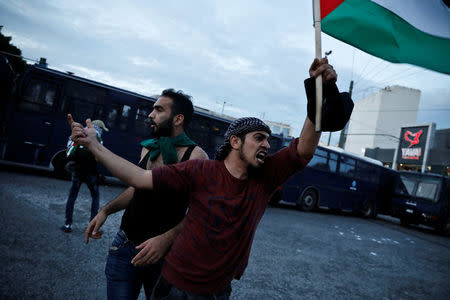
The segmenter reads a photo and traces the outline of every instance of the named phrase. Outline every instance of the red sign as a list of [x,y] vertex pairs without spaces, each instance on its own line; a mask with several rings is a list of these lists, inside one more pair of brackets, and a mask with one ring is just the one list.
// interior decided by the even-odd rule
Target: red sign
[[416,126],[412,127],[403,127],[401,131],[399,147],[398,162],[401,163],[409,163],[414,162],[415,164],[419,164],[423,161],[423,157],[428,131],[428,126]]
[[[421,130],[415,133],[410,132],[412,131],[406,131],[405,136],[404,134],[404,139],[410,143],[409,147],[411,147],[414,145],[419,144],[419,139],[421,135],[423,132],[423,130]],[[412,139],[410,138],[411,136],[412,138]]]

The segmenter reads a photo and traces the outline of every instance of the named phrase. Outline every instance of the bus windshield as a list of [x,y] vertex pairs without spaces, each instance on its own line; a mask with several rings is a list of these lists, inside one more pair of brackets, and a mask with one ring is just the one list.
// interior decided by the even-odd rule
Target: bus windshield
[[419,182],[416,193],[417,198],[418,197],[424,198],[434,201],[432,202],[437,202],[438,198],[436,197],[436,193],[439,189],[439,181],[437,180],[428,180],[430,179]]
[[413,195],[415,184],[416,186],[416,181],[415,181],[408,177],[401,175],[400,178],[399,184],[397,186],[397,192],[404,195]]
[[401,175],[399,184],[397,186],[396,191],[401,194],[423,198],[437,202],[438,198],[437,196],[437,192],[439,189],[440,180],[437,178],[421,177],[413,176]]

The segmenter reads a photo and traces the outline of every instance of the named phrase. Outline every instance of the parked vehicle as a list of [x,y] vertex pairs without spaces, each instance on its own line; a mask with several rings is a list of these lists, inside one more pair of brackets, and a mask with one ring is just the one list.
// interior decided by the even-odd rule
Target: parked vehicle
[[[13,96],[7,100],[5,118],[0,120],[2,125],[0,133],[0,161],[55,171],[55,173],[62,176],[67,175],[64,168],[66,155],[65,150],[70,132],[66,117],[68,113],[72,114],[75,120],[83,122],[87,118],[103,120],[109,131],[103,135],[104,144],[113,152],[132,162],[138,163],[140,152],[140,141],[151,138],[148,115],[152,111],[156,98],[146,96],[60,71],[37,65],[31,65],[19,80],[14,90]],[[233,119],[196,106],[192,121],[185,132],[206,151],[210,158],[214,158],[215,148],[222,143],[224,134]],[[272,135],[270,139],[271,147],[271,153],[286,145],[287,140],[281,135]],[[101,166],[99,171],[104,175],[111,175]]]
[[441,233],[446,235],[450,235],[450,212],[449,208],[450,188],[450,178],[441,175],[403,171],[400,171],[396,183],[392,200],[392,216],[400,218],[402,225],[417,224],[421,224],[433,227]]
[[294,203],[301,209],[305,211],[311,211],[317,208],[327,208],[334,211],[349,211],[356,212],[365,217],[375,217],[379,211],[388,211],[390,207],[390,197],[393,186],[393,179],[396,172],[383,166],[381,162],[370,158],[357,156],[346,152],[339,148],[333,147],[318,146],[313,158],[306,169],[293,175],[281,188],[272,199],[272,203],[282,200],[286,202]]

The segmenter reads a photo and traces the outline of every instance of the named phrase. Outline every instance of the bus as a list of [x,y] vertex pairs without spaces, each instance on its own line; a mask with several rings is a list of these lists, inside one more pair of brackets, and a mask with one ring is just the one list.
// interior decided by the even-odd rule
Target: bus
[[450,235],[450,209],[449,205],[450,197],[450,178],[441,175],[428,173],[422,173],[407,171],[400,171],[396,181],[394,193],[392,199],[392,216],[399,218],[402,225],[417,224],[421,224],[435,228],[439,232],[448,236]]
[[388,212],[390,208],[390,198],[395,180],[396,172],[383,166],[381,162],[370,158],[357,156],[346,152],[338,147],[318,146],[312,159],[304,170],[295,174],[283,184],[277,198],[273,199],[272,203],[282,200],[289,203],[294,203],[302,210],[307,212],[322,208],[327,208],[333,212],[346,211],[354,212],[364,217],[374,217],[380,212]]
[[[64,169],[65,161],[65,150],[70,132],[66,117],[70,112],[76,121],[81,121],[87,118],[103,120],[106,126],[110,131],[103,135],[104,144],[115,153],[132,162],[138,163],[140,152],[140,141],[151,138],[148,115],[152,110],[157,96],[149,97],[91,80],[76,76],[71,72],[66,73],[35,64],[29,66],[14,88],[13,95],[6,105],[7,110],[5,119],[1,120],[2,128],[0,134],[0,161],[4,163],[17,164],[54,171],[58,176],[69,176]],[[195,106],[193,119],[186,130],[187,135],[199,144],[212,159],[216,148],[222,143],[224,134],[233,119]],[[272,146],[271,152],[276,151],[286,144],[284,136],[278,135],[273,135],[270,141]],[[104,175],[110,175],[104,167],[100,166],[100,173]]]

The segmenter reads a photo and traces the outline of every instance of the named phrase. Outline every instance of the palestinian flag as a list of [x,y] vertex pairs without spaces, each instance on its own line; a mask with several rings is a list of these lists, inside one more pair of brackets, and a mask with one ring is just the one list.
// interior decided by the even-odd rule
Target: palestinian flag
[[409,63],[440,72],[450,74],[450,15],[449,0],[320,0],[322,21],[321,23],[322,31],[342,41],[352,45],[368,53],[394,63]]

